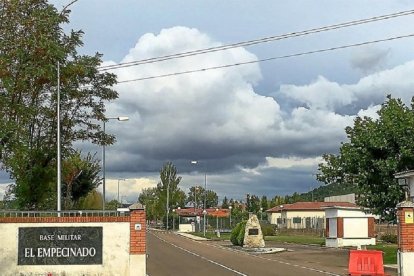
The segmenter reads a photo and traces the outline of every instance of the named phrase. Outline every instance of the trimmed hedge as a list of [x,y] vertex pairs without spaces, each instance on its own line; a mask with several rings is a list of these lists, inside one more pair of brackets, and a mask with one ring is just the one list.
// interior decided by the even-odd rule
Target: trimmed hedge
[[385,234],[381,236],[381,239],[383,242],[396,244],[398,242],[397,237],[397,235],[391,234]]
[[242,221],[235,226],[231,233],[230,240],[231,241],[233,245],[243,246],[245,230],[246,225],[247,221]]

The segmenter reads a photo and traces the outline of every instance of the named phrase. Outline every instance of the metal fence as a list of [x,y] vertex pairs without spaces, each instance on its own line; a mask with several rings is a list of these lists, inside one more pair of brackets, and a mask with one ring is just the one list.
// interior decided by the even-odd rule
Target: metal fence
[[90,210],[86,210],[56,211],[16,211],[10,210],[4,211],[3,209],[0,213],[0,217],[110,217],[129,216],[129,211],[107,210],[109,211]]

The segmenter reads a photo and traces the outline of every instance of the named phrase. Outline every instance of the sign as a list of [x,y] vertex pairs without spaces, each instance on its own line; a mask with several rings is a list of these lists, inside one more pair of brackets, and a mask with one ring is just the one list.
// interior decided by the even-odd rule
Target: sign
[[248,235],[258,235],[259,233],[258,229],[256,228],[250,228],[252,229],[248,229]]
[[102,264],[102,227],[20,227],[18,235],[18,265],[75,265]]
[[199,217],[201,216],[196,216],[196,219],[197,223],[200,223],[201,218]]
[[408,224],[413,224],[414,222],[413,215],[414,217],[413,211],[405,211],[405,223]]
[[142,228],[141,224],[135,224],[135,230],[139,230],[138,231],[142,229]]

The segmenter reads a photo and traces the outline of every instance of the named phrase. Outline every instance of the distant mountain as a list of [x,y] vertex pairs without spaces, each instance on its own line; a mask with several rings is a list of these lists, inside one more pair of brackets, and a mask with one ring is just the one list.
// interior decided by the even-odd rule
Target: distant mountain
[[356,187],[352,185],[348,185],[344,184],[334,183],[335,184],[324,185],[317,188],[309,192],[299,194],[295,193],[291,196],[286,196],[287,201],[290,203],[301,201],[324,201],[324,197],[343,195],[357,192]]

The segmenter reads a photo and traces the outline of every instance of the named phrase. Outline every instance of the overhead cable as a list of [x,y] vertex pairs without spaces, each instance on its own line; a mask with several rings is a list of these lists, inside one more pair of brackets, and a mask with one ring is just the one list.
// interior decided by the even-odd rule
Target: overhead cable
[[244,65],[257,63],[270,61],[275,60],[295,57],[313,54],[320,53],[342,49],[362,46],[377,43],[395,40],[412,37],[414,37],[414,34],[407,34],[409,35],[404,35],[375,40],[358,43],[339,46],[334,47],[303,52],[298,53],[279,56],[256,60],[252,60],[243,62],[236,63],[217,66],[203,68],[185,71],[171,73],[144,77],[133,79],[128,80],[118,81],[118,84],[147,80],[175,76],[186,74],[201,72],[212,70],[227,68]]
[[186,57],[208,53],[226,50],[239,47],[244,47],[264,43],[280,40],[312,34],[354,26],[368,23],[390,19],[414,14],[414,10],[408,10],[400,12],[368,18],[341,23],[302,31],[267,37],[225,45],[196,50],[151,58],[140,60],[98,67],[102,71],[113,70],[133,66],[159,62],[174,59]]

